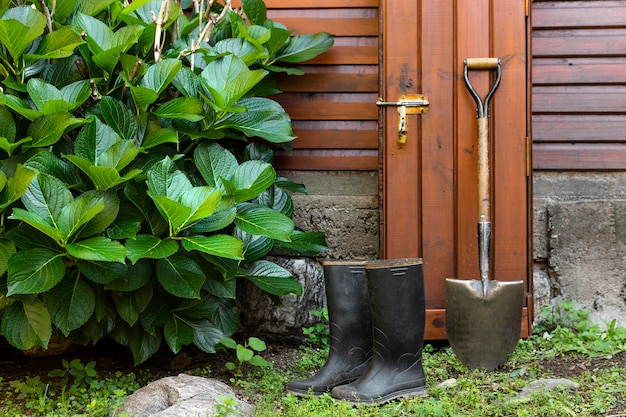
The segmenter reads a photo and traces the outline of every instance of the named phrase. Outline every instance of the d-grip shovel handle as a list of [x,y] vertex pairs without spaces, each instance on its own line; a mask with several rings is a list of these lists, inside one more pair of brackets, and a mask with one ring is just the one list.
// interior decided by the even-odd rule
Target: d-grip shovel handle
[[[490,183],[489,143],[488,136],[488,108],[489,102],[500,82],[501,76],[501,69],[500,58],[471,58],[464,61],[464,79],[468,89],[477,104],[478,150],[478,223],[479,267],[481,278],[483,282],[483,292],[486,293],[486,282],[489,278],[489,268],[491,233]],[[497,69],[496,78],[490,90],[483,101],[471,84],[469,77],[469,70],[492,70]]]

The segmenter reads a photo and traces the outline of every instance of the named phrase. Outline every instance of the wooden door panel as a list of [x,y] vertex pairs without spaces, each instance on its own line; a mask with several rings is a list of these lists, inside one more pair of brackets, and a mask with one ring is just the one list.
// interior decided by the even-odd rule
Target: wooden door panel
[[[428,114],[409,116],[409,131],[406,144],[397,144],[397,113],[395,109],[386,109],[383,116],[384,138],[381,142],[383,183],[383,249],[385,258],[423,257],[426,283],[427,320],[426,339],[445,338],[445,278],[478,279],[476,159],[476,105],[467,90],[462,77],[464,58],[498,56],[502,61],[502,81],[492,101],[490,112],[493,227],[492,254],[492,276],[497,280],[529,280],[529,225],[527,160],[526,21],[524,1],[495,2],[488,0],[476,0],[469,2],[430,0],[395,1],[385,0],[381,3],[383,30],[382,94],[387,101],[394,101],[402,94],[425,94],[430,102]],[[472,85],[484,96],[491,84],[491,74],[487,71],[471,71]],[[529,310],[525,308],[523,334],[527,334],[530,327]]]

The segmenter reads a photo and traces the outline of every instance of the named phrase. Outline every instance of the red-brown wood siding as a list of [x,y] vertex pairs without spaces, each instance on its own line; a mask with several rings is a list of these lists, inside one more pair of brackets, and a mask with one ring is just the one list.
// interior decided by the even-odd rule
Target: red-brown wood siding
[[276,167],[282,169],[315,170],[369,170],[374,171],[378,169],[378,111],[375,103],[378,96],[378,37],[379,31],[378,0],[266,0],[269,18],[281,22],[297,34],[314,33],[323,31],[335,34],[335,44],[329,51],[298,67],[305,71],[305,75],[280,77],[280,86],[284,93],[276,97],[292,118],[295,133],[298,137],[294,142],[294,154],[279,152],[275,162]]
[[534,1],[532,5],[532,52],[533,56],[532,77],[532,110],[533,168],[543,170],[626,169],[626,1],[590,1]]

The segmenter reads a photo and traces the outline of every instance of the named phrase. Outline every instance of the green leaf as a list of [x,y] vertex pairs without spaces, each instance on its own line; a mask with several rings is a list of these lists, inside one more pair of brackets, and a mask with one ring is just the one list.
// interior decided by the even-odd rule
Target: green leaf
[[292,37],[286,48],[279,52],[275,59],[277,61],[293,63],[297,63],[309,60],[330,49],[334,43],[334,40],[333,36],[327,33],[321,32],[314,34],[306,34]]
[[127,277],[128,271],[127,265],[116,262],[111,262],[89,261],[78,259],[75,262],[80,273],[94,283],[106,285],[117,279],[124,279]]
[[123,140],[109,125],[102,123],[97,117],[95,121],[82,128],[76,139],[75,148],[75,155],[86,160],[94,165],[121,170],[134,160],[140,150],[134,144],[134,140]]
[[52,321],[59,330],[61,330],[66,337],[71,331],[79,328],[87,322],[92,315],[95,309],[95,296],[93,291],[90,286],[76,275],[76,277],[65,279],[49,292],[48,305]]
[[271,262],[263,260],[253,262],[247,269],[240,272],[240,274],[251,281],[262,290],[272,295],[283,296],[292,293],[298,295],[302,295],[302,287],[292,276],[290,272],[279,266]]
[[119,279],[114,280],[104,286],[106,290],[129,292],[137,290],[147,284],[153,277],[154,272],[151,263],[146,260],[141,260],[133,265],[129,265],[127,274]]
[[43,14],[28,6],[25,5],[9,8],[0,19],[0,41],[9,52],[13,58],[14,63],[18,61],[24,51],[32,41],[43,34],[46,24],[46,20]]
[[256,70],[250,70],[246,64],[239,58],[233,55],[229,55],[213,61],[205,67],[201,74],[201,80],[203,85],[210,94],[218,110],[223,111],[232,108],[239,99],[240,99],[266,76],[268,72],[260,69]]
[[172,310],[169,304],[160,299],[153,299],[151,302],[141,315],[140,320],[141,325],[148,333],[154,334],[158,332],[157,328],[162,328],[172,316]]
[[50,317],[47,309],[41,301],[33,301],[29,303],[13,302],[3,313],[1,326],[2,334],[11,345],[21,350],[27,350],[37,345],[47,349],[52,332],[52,327]]
[[67,244],[67,250],[70,255],[76,258],[85,260],[94,261],[112,262],[125,263],[126,250],[122,244],[116,240],[112,240],[103,236],[97,236],[74,243]]
[[159,95],[169,86],[182,66],[182,61],[175,59],[165,59],[149,67],[141,81],[141,86],[149,89],[155,92]]
[[171,119],[182,119],[194,122],[200,121],[205,118],[205,113],[202,101],[195,98],[180,97],[168,101],[159,106],[153,113],[160,117]]
[[39,216],[49,222],[50,225],[55,225],[58,218],[63,208],[70,204],[73,199],[71,193],[61,181],[53,177],[39,174],[33,179],[22,197],[22,201],[27,210]]
[[172,82],[176,89],[182,93],[186,97],[195,98],[199,98],[200,82],[199,78],[190,68],[183,66],[177,74]]
[[263,0],[243,0],[242,2],[244,11],[246,16],[252,24],[257,25],[263,25],[267,19],[267,10],[265,4]]
[[83,13],[87,15],[94,16],[101,12],[117,0],[91,0],[89,1],[78,1],[78,9]]
[[126,243],[127,256],[134,265],[138,260],[144,258],[159,259],[166,258],[174,254],[178,251],[179,245],[176,241],[169,239],[164,239],[164,240],[152,235],[140,234],[142,235],[137,235],[135,239],[129,239]]
[[180,255],[174,255],[167,258],[157,260],[157,278],[165,290],[178,297],[185,298],[200,298],[200,290],[206,278],[200,266],[192,259],[186,256]]
[[233,195],[236,203],[240,203],[251,200],[260,194],[273,184],[276,177],[276,173],[274,169],[270,164],[256,160],[243,162],[237,169],[231,181],[236,189]]
[[247,362],[251,365],[259,367],[271,367],[272,363],[267,361],[260,356],[259,355],[255,355]]
[[236,301],[232,298],[231,299],[223,298],[217,298],[216,300],[217,308],[209,315],[209,320],[225,334],[233,334],[237,329],[239,325],[239,312]]
[[[72,26],[80,32],[84,32],[85,34],[84,38],[93,54],[100,53],[110,47],[113,34],[112,30],[102,21],[93,17],[89,13],[79,12],[73,17]],[[91,3],[80,1],[81,6],[86,3]]]
[[174,316],[169,320],[167,321],[163,327],[163,334],[166,342],[172,351],[174,353],[178,353],[183,346],[192,343],[194,340],[194,332],[191,326],[190,326],[175,316]]
[[7,284],[8,288],[7,297],[16,294],[35,294],[44,292],[49,290],[59,283],[65,274],[65,266],[63,260],[62,255],[46,249],[30,249],[18,251],[9,258],[8,265],[8,277]]
[[104,96],[100,102],[100,106],[103,118],[109,127],[110,126],[123,140],[136,140],[139,128],[138,122],[130,110],[120,101],[110,96]]
[[262,352],[266,350],[267,348],[266,343],[262,340],[258,338],[254,337],[250,337],[248,340],[248,344],[250,348],[258,352]]
[[148,283],[142,287],[136,290],[125,292],[119,292],[114,299],[116,309],[121,318],[127,323],[132,326],[139,319],[139,315],[144,311],[152,299],[153,295],[153,290],[152,285]]
[[[59,59],[69,57],[73,55],[75,49],[80,45],[85,43],[80,36],[72,27],[66,26],[58,29],[46,35],[39,44],[34,54],[25,54],[24,59],[31,61],[39,59]],[[55,11],[55,18],[58,19],[58,7]],[[58,4],[70,3],[66,0]]]
[[273,100],[261,97],[254,97],[250,98],[243,98],[236,104],[246,108],[246,112],[233,112],[226,115],[216,123],[215,128],[229,128],[239,130],[249,137],[260,137],[274,143],[279,143],[290,142],[296,138],[292,130],[291,120],[289,116],[280,105],[280,104]]
[[35,106],[45,114],[59,113],[73,110],[75,106],[75,103],[71,103],[66,100],[61,91],[54,86],[46,82],[39,78],[31,78],[27,84],[27,91]]
[[68,240],[74,235],[79,232],[80,228],[95,217],[99,213],[104,209],[104,204],[103,200],[94,194],[90,193],[81,195],[64,207],[58,217],[57,226],[63,235],[64,241]]
[[152,335],[143,330],[142,326],[136,326],[132,329],[132,333],[129,342],[129,348],[130,348],[134,358],[134,362],[135,366],[144,362],[158,351],[161,343],[161,339],[158,335]]
[[18,114],[32,121],[41,116],[43,112],[32,108],[28,103],[16,96],[10,95],[6,95],[0,91],[0,98],[6,100],[6,106],[13,110]]
[[162,128],[155,131],[151,131],[146,135],[141,143],[141,147],[144,149],[148,149],[165,143],[178,143],[178,132],[170,129]]
[[293,221],[288,217],[269,208],[250,203],[243,203],[237,206],[237,215],[235,219],[235,225],[245,232],[252,235],[260,235],[283,241],[289,241],[291,235],[294,229]]
[[246,347],[241,345],[237,345],[236,349],[236,353],[238,361],[241,362],[248,362],[254,356],[254,352],[250,349],[246,348]]
[[21,198],[28,188],[31,182],[36,175],[36,172],[20,164],[19,163],[16,167],[12,177],[7,180],[5,186],[0,194],[0,210],[2,210]]
[[13,143],[16,138],[17,129],[16,125],[15,120],[12,113],[4,106],[0,106],[0,137],[4,137],[9,143]]
[[140,86],[131,86],[130,89],[137,108],[138,108],[142,111],[147,111],[148,107],[152,104],[157,101],[159,97],[158,93],[146,87]]
[[233,205],[218,205],[216,212],[212,215],[206,218],[200,220],[185,230],[191,233],[208,233],[221,230],[233,223],[236,215],[236,207]]
[[104,207],[90,220],[82,227],[78,235],[80,238],[84,238],[104,232],[117,218],[120,208],[120,202],[117,193],[113,191],[102,191],[92,190],[84,193],[79,197],[93,196],[104,203]]
[[64,111],[58,113],[46,114],[34,120],[28,129],[27,133],[32,139],[25,148],[37,147],[41,148],[55,145],[65,132],[87,123],[87,120],[75,118],[69,113]]
[[47,150],[42,150],[26,161],[25,166],[30,169],[56,178],[69,187],[80,183],[81,179],[79,175],[72,165],[59,158],[58,156]]
[[327,249],[327,246],[324,232],[305,232],[296,230],[290,237],[290,242],[276,242],[275,247],[281,250],[297,254],[312,256],[320,253]]
[[194,161],[203,178],[208,185],[215,187],[219,187],[221,183],[221,178],[228,179],[233,176],[238,166],[238,162],[232,153],[218,144],[213,142],[204,142],[198,146],[194,154]]
[[8,268],[8,261],[11,256],[16,252],[16,249],[14,243],[7,239],[0,239],[0,276],[4,275]]
[[56,4],[54,15],[55,20],[60,23],[62,23],[75,11],[76,7],[80,0],[65,0],[60,2],[58,1],[52,4]]
[[274,184],[274,185],[265,191],[257,198],[256,202],[261,205],[266,206],[289,217],[292,217],[294,210],[293,200],[288,193]]
[[219,235],[205,236],[192,236],[184,237],[182,241],[183,246],[187,251],[197,250],[204,253],[225,258],[241,260],[244,258],[242,253],[243,247],[242,241],[234,237],[227,235]]
[[198,320],[190,323],[194,331],[194,343],[198,348],[207,353],[216,353],[216,348],[226,335],[222,331],[207,320]]
[[64,234],[48,219],[40,217],[38,214],[15,207],[12,214],[9,219],[19,220],[29,225],[42,233],[52,240],[58,245],[64,245]]
[[274,246],[274,240],[265,236],[255,235],[251,235],[242,231],[236,227],[233,235],[242,240],[244,247],[244,255],[246,262],[249,262],[260,259],[266,256]]

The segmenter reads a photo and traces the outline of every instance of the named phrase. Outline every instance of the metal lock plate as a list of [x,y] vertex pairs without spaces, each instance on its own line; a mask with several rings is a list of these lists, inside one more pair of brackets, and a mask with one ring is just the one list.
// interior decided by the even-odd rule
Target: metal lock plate
[[407,94],[399,97],[397,102],[386,102],[380,97],[376,103],[379,106],[393,106],[397,107],[398,115],[398,143],[403,145],[406,141],[406,136],[408,129],[407,115],[414,114],[424,114],[428,112],[429,104],[428,98],[426,96],[419,94]]

